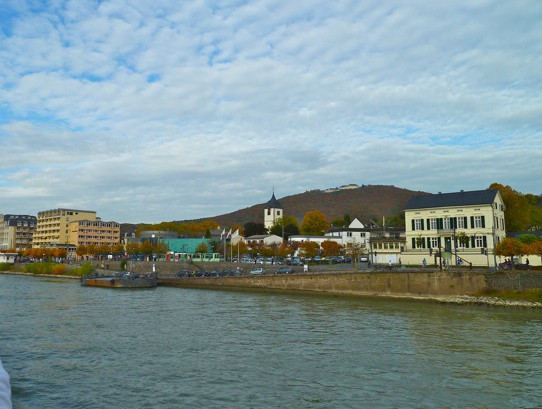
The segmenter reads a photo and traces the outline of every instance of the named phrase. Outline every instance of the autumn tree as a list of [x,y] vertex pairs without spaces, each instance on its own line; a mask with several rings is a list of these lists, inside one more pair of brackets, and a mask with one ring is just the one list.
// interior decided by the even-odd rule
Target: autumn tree
[[112,246],[112,250],[113,254],[123,254],[124,252],[124,247],[122,244],[118,243],[116,243],[116,244]]
[[303,242],[299,244],[299,253],[301,257],[305,257],[310,258],[317,256],[319,251],[319,247],[318,243],[314,242]]
[[535,255],[538,255],[541,259],[542,262],[542,240],[539,240],[528,245],[527,252],[527,253]]
[[329,229],[330,225],[328,221],[323,213],[317,210],[313,211],[310,211],[306,213],[303,219],[301,227],[301,233],[305,235],[324,235]]
[[495,247],[495,251],[494,251],[497,256],[509,257],[511,261],[512,268],[514,268],[514,256],[521,256],[526,253],[527,247],[522,242],[517,239],[507,237],[500,241]]
[[197,247],[195,251],[195,253],[200,253],[200,254],[204,253],[208,253],[208,247],[206,243],[202,241]]
[[140,253],[140,244],[137,242],[131,242],[126,245],[126,252],[131,255],[137,254]]
[[328,257],[339,256],[340,252],[343,247],[343,246],[336,242],[331,240],[326,240],[321,243],[322,253],[323,256]]
[[497,183],[492,183],[489,188],[492,189],[497,189],[500,191],[505,207],[505,223],[507,231],[526,231],[530,226],[532,207],[527,198],[519,192],[513,189],[509,185],[505,186]]
[[80,257],[83,257],[88,254],[88,247],[85,245],[78,245],[76,249],[76,255]]
[[164,242],[160,241],[154,246],[154,253],[159,254],[165,254],[169,251],[169,247]]
[[357,268],[357,263],[360,255],[364,254],[366,253],[365,246],[361,243],[354,241],[346,244],[345,249],[345,254],[350,257],[352,257],[354,263],[354,267]]

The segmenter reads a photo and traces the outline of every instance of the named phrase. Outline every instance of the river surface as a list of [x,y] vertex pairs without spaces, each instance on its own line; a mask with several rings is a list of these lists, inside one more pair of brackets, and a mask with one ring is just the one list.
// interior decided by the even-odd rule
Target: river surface
[[81,408],[460,408],[542,408],[542,311],[534,310],[446,305],[424,302],[265,293],[195,290],[162,287],[148,290],[122,290],[82,287],[74,280],[0,275],[0,357],[12,380],[14,409]]

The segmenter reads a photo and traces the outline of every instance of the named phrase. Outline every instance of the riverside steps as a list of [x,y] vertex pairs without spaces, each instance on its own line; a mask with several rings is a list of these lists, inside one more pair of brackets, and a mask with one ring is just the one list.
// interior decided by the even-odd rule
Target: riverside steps
[[[309,273],[304,273],[301,267],[297,267],[295,274],[270,274],[278,266],[255,264],[242,264],[223,262],[215,263],[154,262],[158,276],[158,285],[188,288],[251,290],[260,291],[294,291],[355,296],[374,296],[435,299],[436,300],[463,303],[467,298],[457,299],[453,297],[478,296],[495,291],[518,291],[542,289],[542,271],[489,271],[485,269],[453,269],[442,271],[431,268],[404,268],[392,270],[355,270],[353,265],[325,265],[309,266]],[[241,275],[236,277],[175,277],[179,271],[188,271],[192,272],[230,269],[241,268]],[[153,262],[136,262],[130,267],[133,272],[140,273],[151,270]],[[262,267],[269,274],[260,275],[249,275],[248,272],[255,267]],[[108,267],[113,269],[117,267],[114,262]]]

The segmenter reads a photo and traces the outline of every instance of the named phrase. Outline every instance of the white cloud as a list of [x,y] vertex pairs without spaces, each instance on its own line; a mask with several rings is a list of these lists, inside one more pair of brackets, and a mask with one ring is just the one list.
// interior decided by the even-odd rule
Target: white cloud
[[536,0],[505,3],[487,0],[431,4],[424,1],[392,2],[342,0],[337,2],[268,0],[216,2],[209,0],[148,2],[115,0],[97,2],[53,1],[39,10],[22,2],[7,2],[8,15],[0,39],[0,111],[0,140],[2,144],[0,211],[36,213],[39,209],[67,206],[95,209],[106,218],[121,221],[154,221],[215,215],[265,201],[272,185],[282,195],[347,183],[388,184],[434,192],[483,188],[498,180],[525,192],[539,193],[541,147],[542,7]]

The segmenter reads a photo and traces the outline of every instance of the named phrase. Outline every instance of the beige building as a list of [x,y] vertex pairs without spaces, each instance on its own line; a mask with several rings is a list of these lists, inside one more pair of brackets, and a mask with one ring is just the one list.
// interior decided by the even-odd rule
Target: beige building
[[115,222],[106,222],[99,220],[80,220],[69,222],[69,243],[77,246],[84,245],[114,245],[120,243],[120,225]]
[[408,202],[405,211],[406,235],[406,250],[401,256],[404,264],[422,264],[424,258],[429,266],[437,261],[437,255],[442,254],[446,264],[453,264],[494,267],[497,262],[494,252],[495,245],[505,237],[504,205],[500,192],[496,190],[482,190],[478,191],[463,191],[451,193],[415,196]]
[[73,221],[86,220],[94,221],[98,219],[95,211],[68,209],[58,208],[60,209],[49,210],[38,212],[37,223],[33,238],[33,248],[65,246],[71,244],[69,238],[69,223]]
[[21,251],[32,247],[33,234],[36,227],[37,220],[35,216],[25,215],[17,215],[8,214],[4,215],[0,215],[0,249],[5,250],[9,249],[17,251]]

